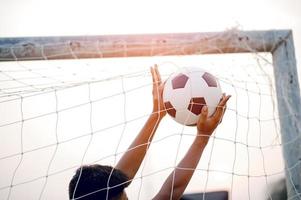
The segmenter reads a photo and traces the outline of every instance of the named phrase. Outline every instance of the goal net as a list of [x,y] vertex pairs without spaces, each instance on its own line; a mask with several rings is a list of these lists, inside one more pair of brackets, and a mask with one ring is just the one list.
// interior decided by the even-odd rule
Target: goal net
[[[232,30],[220,33],[124,36],[41,38],[3,38],[0,42],[0,141],[0,199],[68,199],[68,184],[76,169],[82,165],[92,164],[115,165],[141,129],[151,112],[152,106],[152,80],[149,68],[157,63],[163,80],[167,79],[169,75],[183,67],[201,67],[215,76],[219,80],[223,92],[232,96],[228,103],[225,115],[222,122],[211,137],[185,193],[203,193],[202,198],[207,199],[206,192],[227,191],[230,199],[274,199],[279,193],[278,189],[281,185],[286,188],[289,199],[300,199],[300,96],[293,45],[290,31],[278,31],[244,32]],[[167,115],[161,123],[145,158],[137,174],[131,184],[126,190],[129,199],[151,199],[160,189],[164,181],[187,151],[196,134],[196,128],[178,124]],[[279,185],[284,179],[286,184]]]

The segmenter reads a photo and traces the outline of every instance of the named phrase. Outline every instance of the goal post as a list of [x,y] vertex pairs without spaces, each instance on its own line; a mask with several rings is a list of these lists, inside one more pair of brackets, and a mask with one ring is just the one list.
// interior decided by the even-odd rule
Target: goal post
[[[272,54],[273,65],[274,71],[277,97],[278,111],[280,118],[281,132],[283,153],[285,162],[286,182],[289,199],[300,199],[301,195],[301,121],[301,107],[300,92],[292,32],[291,30],[248,31],[229,30],[224,32],[206,33],[185,33],[163,34],[121,35],[87,36],[53,37],[35,37],[13,38],[0,38],[0,61],[44,60],[57,59],[105,58],[124,57],[186,55],[203,54],[246,53],[268,52]],[[285,117],[289,113],[293,113],[290,117]]]
[[280,119],[282,140],[284,144],[283,149],[284,157],[287,170],[286,172],[286,176],[291,178],[291,180],[287,179],[288,199],[296,199],[300,198],[301,194],[301,140],[300,138],[301,134],[300,130],[301,110],[300,93],[294,48],[292,33],[288,31],[288,36],[282,41],[280,41],[276,48],[272,51],[277,97],[279,114],[284,115],[291,112],[295,114],[295,117],[289,118],[284,117]]

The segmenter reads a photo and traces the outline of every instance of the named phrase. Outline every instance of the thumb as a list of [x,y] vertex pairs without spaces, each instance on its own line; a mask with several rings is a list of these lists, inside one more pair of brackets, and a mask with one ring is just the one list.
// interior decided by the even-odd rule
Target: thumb
[[205,106],[203,106],[200,117],[199,116],[198,124],[198,128],[202,128],[202,127],[205,123],[207,118],[208,112],[208,108],[205,104]]

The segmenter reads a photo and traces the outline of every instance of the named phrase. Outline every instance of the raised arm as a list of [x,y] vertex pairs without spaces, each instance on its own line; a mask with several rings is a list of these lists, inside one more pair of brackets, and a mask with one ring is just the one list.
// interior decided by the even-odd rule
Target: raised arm
[[131,181],[137,172],[144,158],[158,126],[162,119],[166,114],[164,107],[162,96],[163,86],[157,65],[155,67],[151,67],[151,71],[153,84],[153,110],[145,124],[142,129],[132,143],[128,149],[117,164],[116,168],[121,170],[128,176]]
[[227,102],[230,97],[224,95],[218,106],[214,114],[210,117],[208,117],[208,109],[205,105],[202,109],[202,112],[198,121],[197,126],[197,135],[195,139],[184,157],[172,173],[168,177],[161,188],[161,189],[154,199],[158,200],[173,199],[180,199],[186,188],[196,168],[204,150],[209,140],[209,138],[216,128],[221,121],[225,111],[225,107]]

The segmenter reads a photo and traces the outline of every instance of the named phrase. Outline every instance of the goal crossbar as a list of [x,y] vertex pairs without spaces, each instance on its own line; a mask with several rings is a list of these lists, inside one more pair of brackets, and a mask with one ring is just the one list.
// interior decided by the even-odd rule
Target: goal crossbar
[[232,31],[209,33],[182,33],[160,34],[124,35],[83,36],[30,37],[8,38],[0,38],[0,61],[31,60],[58,59],[92,58],[126,57],[149,56],[187,55],[196,54],[207,54],[230,53],[255,52],[272,52],[284,41],[291,35],[291,30],[278,30],[276,31]]

